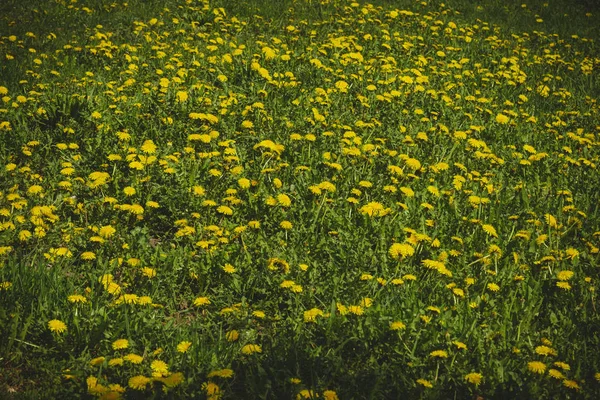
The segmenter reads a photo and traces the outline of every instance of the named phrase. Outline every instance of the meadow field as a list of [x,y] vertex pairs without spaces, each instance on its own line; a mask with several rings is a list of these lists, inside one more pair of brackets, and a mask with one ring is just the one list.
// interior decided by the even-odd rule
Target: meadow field
[[28,1],[6,0],[0,4],[0,399],[98,398],[103,399],[596,399],[600,398],[600,103],[600,11],[593,1],[403,0],[256,0],[245,2],[226,0],[58,0]]

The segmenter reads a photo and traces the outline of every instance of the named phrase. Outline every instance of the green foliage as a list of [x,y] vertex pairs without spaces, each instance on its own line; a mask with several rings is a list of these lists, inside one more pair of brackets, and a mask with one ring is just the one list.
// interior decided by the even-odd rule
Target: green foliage
[[15,398],[274,398],[596,398],[600,396],[599,319],[597,308],[600,248],[598,153],[600,126],[596,12],[584,2],[517,3],[490,0],[434,2],[256,1],[57,1],[29,4],[10,0],[0,5],[0,272],[0,397]]

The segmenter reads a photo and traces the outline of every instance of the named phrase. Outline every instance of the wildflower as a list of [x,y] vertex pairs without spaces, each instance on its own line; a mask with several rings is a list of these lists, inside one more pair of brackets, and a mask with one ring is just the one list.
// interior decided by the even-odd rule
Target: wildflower
[[290,207],[291,205],[291,199],[285,194],[278,194],[277,197],[277,203],[284,207]]
[[293,228],[293,224],[289,221],[285,220],[280,223],[280,227],[285,230],[291,230]]
[[146,140],[140,148],[144,153],[149,154],[153,154],[156,152],[157,148],[157,147],[152,140]]
[[87,301],[87,300],[84,296],[80,295],[71,295],[68,297],[68,301],[69,301],[72,303],[86,303]]
[[249,179],[245,178],[240,178],[238,181],[238,185],[243,189],[247,189],[251,186],[251,182]]
[[59,320],[55,319],[48,321],[48,326],[49,330],[55,333],[61,334],[67,330],[67,327],[65,323]]
[[569,371],[570,369],[570,368],[569,364],[562,362],[558,361],[554,363],[554,365],[566,371]]
[[432,388],[433,386],[431,382],[427,380],[423,379],[417,379],[416,382],[421,385],[427,388]]
[[262,351],[262,347],[256,344],[248,344],[244,346],[243,346],[241,350],[242,353],[248,355],[250,355],[254,353],[261,353]]
[[147,385],[151,382],[151,379],[142,375],[138,375],[129,379],[128,384],[128,385],[131,389],[138,390],[145,390]]
[[494,283],[488,283],[487,286],[488,290],[493,291],[491,292],[496,292],[500,290],[500,286]]
[[402,330],[406,328],[406,325],[403,323],[399,321],[395,321],[391,323],[390,328],[392,330]]
[[558,281],[560,282],[556,282],[556,286],[564,290],[570,290],[572,288],[570,284],[568,282],[562,281]]
[[217,212],[224,215],[229,215],[227,216],[233,215],[233,210],[229,207],[224,205],[217,207]]
[[114,235],[114,234],[116,231],[116,229],[109,225],[108,226],[104,226],[99,229],[98,233],[100,237],[107,239]]
[[381,216],[384,216],[390,213],[392,209],[386,209],[381,203],[377,202],[370,202],[359,209],[360,213],[371,217]]
[[487,224],[483,224],[482,227],[485,233],[493,237],[498,238],[498,235],[495,229],[492,225]]
[[133,364],[139,364],[143,361],[143,357],[136,354],[131,353],[123,357],[124,360],[129,362]]
[[496,122],[501,123],[499,124],[504,124],[508,123],[510,119],[505,115],[501,113],[498,113],[495,118]]
[[448,358],[448,354],[446,351],[442,350],[434,350],[436,351],[432,351],[430,354],[431,357],[444,358]]
[[401,257],[403,258],[408,256],[412,256],[415,252],[415,249],[410,244],[406,243],[394,243],[390,248],[388,252],[392,258],[397,259]]
[[191,342],[187,341],[181,341],[177,346],[177,352],[182,353],[184,353],[188,351],[192,344]]
[[296,397],[296,400],[310,399],[314,399],[318,397],[318,394],[315,394],[314,391],[306,389],[304,389],[300,391]]
[[188,93],[184,91],[178,91],[176,94],[176,101],[182,103],[187,101],[188,99]]
[[363,315],[364,313],[364,311],[362,307],[360,306],[349,306],[348,309],[349,312],[356,315]]
[[549,369],[548,371],[548,375],[553,378],[561,380],[565,378],[563,374],[559,371],[555,369]]
[[123,189],[123,193],[127,196],[133,196],[136,192],[135,188],[131,187],[132,186],[128,186]]
[[165,375],[168,374],[168,366],[164,361],[160,360],[153,360],[150,366],[153,371],[154,372],[161,375]]
[[110,360],[109,359],[108,366],[112,367],[117,366],[122,366],[124,362],[124,359],[120,357],[118,358],[114,358]]
[[226,337],[227,341],[232,342],[237,341],[239,337],[239,334],[237,330],[232,330],[226,333]]
[[236,272],[236,268],[232,265],[231,264],[227,264],[222,267],[222,268],[224,272],[228,274],[232,274]]
[[558,272],[557,277],[558,280],[563,281],[567,281],[571,279],[574,275],[574,272],[569,270],[565,270]]
[[483,377],[481,373],[477,373],[474,372],[470,373],[465,376],[465,380],[470,383],[475,384],[473,385],[478,386],[480,383]]
[[207,399],[215,399],[213,400],[219,399],[221,395],[221,391],[219,386],[213,382],[209,381],[210,382],[205,383],[202,385],[202,389],[206,392],[207,395]]
[[211,304],[210,299],[209,301],[208,297],[199,297],[195,299],[193,304],[196,306],[200,307],[202,306]]
[[555,350],[547,346],[538,346],[535,348],[535,352],[540,355],[545,355],[543,356],[551,355],[553,356],[557,354]]
[[580,387],[577,382],[573,380],[569,380],[565,379],[564,381],[563,379],[563,385],[568,388],[578,390],[580,389]]
[[212,371],[210,372],[207,377],[209,378],[217,376],[217,377],[226,378],[230,378],[234,375],[234,371],[230,369],[220,369],[222,370],[218,370]]
[[39,185],[33,185],[27,190],[27,194],[31,195],[35,195],[40,193],[43,191],[43,187]]
[[452,342],[459,350],[462,349],[466,350],[467,349],[467,345],[459,341],[454,341]]
[[145,276],[149,278],[152,278],[156,276],[156,270],[152,268],[147,267],[143,267],[145,268],[142,268],[142,274]]
[[81,254],[81,259],[86,260],[92,260],[96,259],[96,256],[94,252],[89,251]]
[[323,398],[326,400],[339,400],[339,399],[336,392],[331,390],[325,390],[323,393]]
[[318,316],[324,316],[324,312],[317,308],[313,308],[309,310],[304,312],[304,322],[316,322],[317,315]]
[[532,362],[528,362],[528,369],[532,372],[540,374],[543,374],[547,368],[545,364],[541,362],[537,361],[530,361]]
[[118,339],[112,343],[112,347],[114,350],[127,349],[129,346],[129,341],[126,339]]
[[97,366],[101,364],[105,361],[105,357],[101,356],[102,357],[98,357],[91,360],[90,363],[91,366]]

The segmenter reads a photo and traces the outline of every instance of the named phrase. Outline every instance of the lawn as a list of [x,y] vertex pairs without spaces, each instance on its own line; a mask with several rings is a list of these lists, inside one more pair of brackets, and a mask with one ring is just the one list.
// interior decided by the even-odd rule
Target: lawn
[[96,398],[107,399],[409,399],[600,398],[600,322],[598,294],[600,279],[600,11],[593,1],[401,1],[293,0],[276,1],[190,0],[107,2],[99,0],[3,1],[0,9],[0,399]]

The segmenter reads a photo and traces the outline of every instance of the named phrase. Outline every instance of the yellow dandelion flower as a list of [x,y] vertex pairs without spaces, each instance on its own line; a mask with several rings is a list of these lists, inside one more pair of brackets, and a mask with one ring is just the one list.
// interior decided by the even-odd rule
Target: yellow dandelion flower
[[224,215],[229,215],[227,216],[233,215],[233,210],[229,207],[224,205],[217,207],[217,212]]
[[496,292],[500,290],[500,286],[494,283],[488,283],[487,286],[488,290],[493,291],[491,292]]
[[146,387],[151,381],[151,379],[145,376],[141,375],[137,375],[129,379],[128,384],[128,386],[132,389],[141,391],[146,389]]
[[236,272],[236,268],[233,265],[229,264],[225,264],[222,268],[223,271],[228,274],[232,274]]
[[59,320],[55,319],[48,321],[48,326],[49,330],[55,333],[61,334],[67,330],[67,327],[65,323]]
[[280,227],[285,230],[291,230],[293,228],[293,224],[289,221],[285,220],[280,223]]
[[391,323],[390,328],[392,330],[402,330],[406,328],[406,325],[403,323],[399,321],[395,321]]
[[363,307],[359,306],[351,305],[352,306],[348,306],[348,311],[353,314],[358,315],[362,315],[364,314],[364,310]]
[[127,349],[129,346],[129,341],[126,339],[118,339],[112,343],[112,348],[115,350]]
[[124,359],[119,357],[120,358],[114,358],[110,360],[109,359],[108,365],[111,367],[118,366],[122,366],[124,362]]
[[149,154],[153,154],[156,152],[157,148],[157,147],[152,140],[146,140],[142,145],[140,148],[144,153]]
[[139,355],[131,353],[123,357],[124,360],[129,362],[133,364],[141,364],[142,360],[143,362],[143,357]]
[[566,387],[571,389],[578,390],[580,389],[580,387],[577,382],[573,380],[569,380],[565,379],[564,381],[563,379],[563,385]]
[[563,281],[567,281],[571,279],[574,275],[574,272],[569,270],[565,270],[558,272],[557,277],[558,280]]
[[461,349],[465,350],[467,349],[467,345],[466,344],[459,341],[455,341],[451,342],[460,350]]
[[105,357],[101,356],[102,357],[93,358],[95,359],[90,360],[90,365],[92,366],[96,366],[100,365],[105,361]]
[[92,260],[96,259],[96,256],[94,252],[89,251],[81,254],[81,259],[86,260]]
[[176,94],[176,101],[179,102],[186,102],[188,99],[188,93],[184,91],[178,91]]
[[256,353],[261,353],[262,351],[262,349],[260,345],[254,344],[248,344],[244,346],[243,346],[241,350],[242,353],[246,355],[250,355]]
[[291,199],[285,194],[278,194],[277,196],[277,200],[278,204],[284,207],[290,207],[291,205]]
[[545,364],[541,362],[537,361],[532,361],[527,364],[529,371],[540,374],[543,374],[547,368]]
[[202,385],[202,389],[206,392],[207,395],[207,399],[211,400],[215,400],[220,398],[221,393],[220,388],[218,385],[213,382],[208,381],[210,382],[205,383]]
[[540,355],[548,356],[549,355],[554,356],[557,354],[556,350],[553,349],[547,346],[543,345],[544,346],[537,346],[535,349],[535,353],[539,354]]
[[323,393],[323,398],[326,400],[339,400],[339,397],[338,397],[336,392],[331,390],[325,390]]
[[238,185],[243,189],[247,189],[251,186],[251,182],[249,179],[245,178],[240,178],[238,181]]
[[495,119],[497,123],[504,124],[508,123],[510,119],[509,117],[501,113],[500,113],[496,115]]
[[569,371],[570,369],[570,365],[566,363],[558,361],[554,363],[554,365],[566,371]]
[[227,341],[232,342],[237,341],[239,337],[239,332],[236,330],[232,330],[226,333],[226,337]]
[[68,297],[68,301],[72,303],[86,303],[88,299],[81,295],[71,295]]
[[432,351],[430,354],[431,357],[444,358],[448,358],[448,353],[444,350],[434,350],[436,351]]
[[548,371],[548,375],[553,378],[561,380],[565,378],[565,376],[559,370],[553,369],[549,369]]
[[316,318],[319,316],[323,316],[324,315],[323,311],[317,308],[313,308],[304,312],[304,322],[316,322]]
[[414,247],[407,243],[395,243],[389,248],[388,252],[392,258],[397,259],[401,257],[403,258],[406,257],[414,255],[415,251]]
[[473,385],[478,386],[480,383],[483,377],[481,373],[471,372],[473,373],[470,373],[465,376],[465,380],[470,383],[475,384]]
[[192,343],[188,341],[183,341],[178,344],[176,349],[178,353],[183,353],[187,352],[192,345]]
[[493,237],[498,238],[498,235],[495,228],[492,225],[488,224],[483,224],[482,227],[485,233]]
[[168,366],[164,361],[160,360],[153,360],[150,366],[154,373],[155,372],[164,375],[168,374]]
[[211,371],[207,376],[209,378],[217,376],[217,377],[226,378],[230,378],[234,375],[234,371],[230,369],[222,369],[220,370]]
[[211,303],[208,297],[199,297],[195,299],[193,304],[196,306],[200,307],[202,306],[211,304]]
[[116,231],[117,230],[113,227],[109,225],[107,226],[103,226],[100,228],[98,232],[99,236],[105,239],[107,239],[114,235]]
[[427,388],[432,388],[433,386],[431,382],[427,380],[423,379],[417,379],[416,382],[421,385]]
[[569,290],[573,287],[567,282],[563,281],[558,281],[560,282],[556,282],[556,286],[564,290]]

